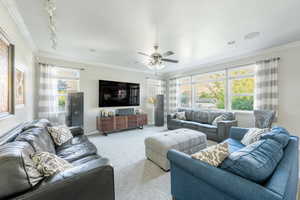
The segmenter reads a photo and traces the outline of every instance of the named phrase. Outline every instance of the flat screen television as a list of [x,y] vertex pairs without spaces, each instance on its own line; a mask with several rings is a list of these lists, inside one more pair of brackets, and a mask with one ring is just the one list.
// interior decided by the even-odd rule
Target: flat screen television
[[140,85],[136,83],[132,83],[118,82],[113,81],[99,80],[99,107],[113,107],[134,106],[139,106],[140,104]]

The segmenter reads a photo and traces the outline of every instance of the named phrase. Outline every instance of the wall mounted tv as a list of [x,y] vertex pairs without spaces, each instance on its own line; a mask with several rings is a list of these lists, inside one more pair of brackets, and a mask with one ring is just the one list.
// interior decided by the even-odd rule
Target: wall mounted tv
[[114,81],[99,80],[99,107],[112,107],[133,106],[139,106],[140,104],[140,85],[135,83],[116,82]]

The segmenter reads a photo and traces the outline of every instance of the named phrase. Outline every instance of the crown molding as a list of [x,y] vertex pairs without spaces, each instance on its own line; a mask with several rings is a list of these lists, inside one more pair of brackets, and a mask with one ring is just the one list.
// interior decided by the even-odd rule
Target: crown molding
[[0,1],[2,4],[7,10],[10,16],[11,16],[17,27],[21,33],[21,34],[25,39],[28,44],[33,51],[37,51],[37,48],[27,27],[19,11],[16,3],[15,0],[0,0]]
[[43,51],[39,51],[33,54],[37,58],[45,58],[63,61],[76,63],[80,65],[85,65],[97,67],[103,67],[111,69],[115,69],[119,70],[135,72],[144,73],[151,75],[154,75],[154,72],[147,70],[142,70],[125,67],[121,66],[98,62],[93,62],[76,58],[63,56],[62,55],[54,54],[49,52]]
[[218,65],[225,65],[232,62],[239,61],[239,60],[251,58],[257,56],[270,54],[287,50],[294,48],[300,47],[300,41],[293,41],[295,42],[291,42],[284,44],[268,48],[258,50],[230,57],[221,59],[216,61],[209,62],[203,63],[199,65],[187,67],[184,70],[180,69],[171,71],[167,71],[162,74],[164,78],[172,78],[177,76],[177,74],[184,74],[184,75],[199,69],[200,68],[208,67],[212,67]]

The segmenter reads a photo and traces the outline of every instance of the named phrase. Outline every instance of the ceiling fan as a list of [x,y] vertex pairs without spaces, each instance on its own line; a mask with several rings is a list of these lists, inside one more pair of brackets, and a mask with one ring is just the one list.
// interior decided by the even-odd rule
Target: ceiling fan
[[164,68],[166,66],[162,63],[165,62],[178,63],[179,61],[177,60],[165,58],[167,57],[175,54],[174,52],[170,51],[168,51],[162,54],[161,55],[158,51],[159,46],[158,45],[154,45],[154,50],[156,51],[150,55],[147,54],[142,52],[138,52],[138,54],[145,56],[149,58],[150,58],[149,64],[147,65],[149,68],[153,70],[154,69],[159,70]]

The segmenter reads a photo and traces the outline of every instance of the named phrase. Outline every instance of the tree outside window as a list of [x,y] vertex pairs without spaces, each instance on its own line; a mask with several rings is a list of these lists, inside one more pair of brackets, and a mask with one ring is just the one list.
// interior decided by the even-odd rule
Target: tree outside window
[[179,107],[190,107],[202,109],[219,109],[236,110],[249,111],[253,110],[254,102],[255,78],[255,65],[251,65],[243,67],[230,69],[228,70],[211,73],[202,74],[189,77],[185,77],[178,80],[179,96],[178,101]]

